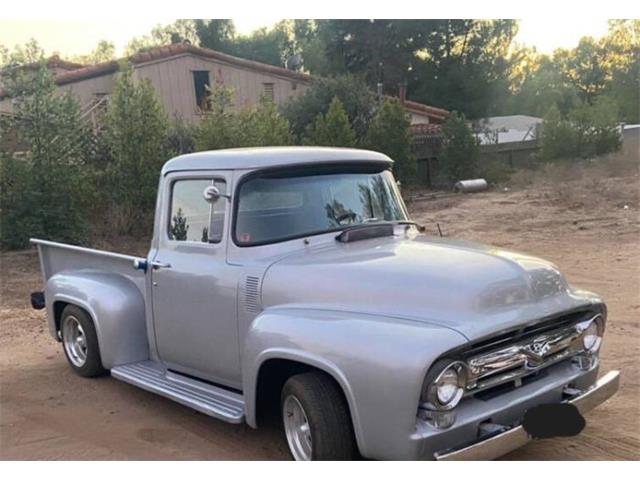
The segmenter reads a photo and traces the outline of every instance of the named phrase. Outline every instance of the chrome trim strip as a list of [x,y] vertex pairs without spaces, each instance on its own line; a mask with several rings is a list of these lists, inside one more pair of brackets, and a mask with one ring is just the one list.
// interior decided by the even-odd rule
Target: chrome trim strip
[[[527,444],[531,439],[522,426],[518,426],[487,439],[459,449],[435,453],[435,460],[490,460],[506,454]],[[598,406],[613,396],[619,390],[620,371],[614,370],[609,372],[598,380],[591,389],[568,401],[576,406],[581,413],[587,412]]]

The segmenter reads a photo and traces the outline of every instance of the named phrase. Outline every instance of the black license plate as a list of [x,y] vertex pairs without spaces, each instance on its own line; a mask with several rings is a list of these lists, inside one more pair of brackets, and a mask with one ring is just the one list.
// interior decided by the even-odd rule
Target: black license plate
[[586,424],[585,420],[579,411],[573,404],[565,403],[558,403],[556,404],[544,404],[533,407],[526,411],[522,425],[525,431],[534,438],[570,437],[579,434],[584,428]]

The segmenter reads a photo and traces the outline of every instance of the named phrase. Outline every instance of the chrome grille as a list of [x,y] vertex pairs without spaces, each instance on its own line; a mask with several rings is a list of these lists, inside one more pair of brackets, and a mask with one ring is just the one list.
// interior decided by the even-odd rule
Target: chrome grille
[[467,393],[471,394],[497,386],[511,381],[515,381],[582,352],[583,348],[581,337],[582,332],[590,322],[600,316],[592,314],[582,321],[551,330],[538,332],[500,348],[490,350],[480,354],[472,354],[465,358],[468,368]]

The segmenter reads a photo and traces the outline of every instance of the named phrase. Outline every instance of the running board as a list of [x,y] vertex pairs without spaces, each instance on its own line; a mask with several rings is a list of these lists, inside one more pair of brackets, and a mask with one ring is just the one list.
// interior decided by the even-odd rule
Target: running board
[[168,398],[202,413],[231,423],[242,423],[244,419],[244,401],[242,395],[234,392],[169,371],[162,364],[152,361],[144,361],[115,367],[111,369],[111,375],[115,378],[146,390]]

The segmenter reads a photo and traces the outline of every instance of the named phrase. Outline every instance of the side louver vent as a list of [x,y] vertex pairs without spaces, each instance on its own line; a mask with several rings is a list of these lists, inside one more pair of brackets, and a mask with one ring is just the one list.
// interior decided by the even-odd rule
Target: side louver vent
[[253,276],[246,276],[245,293],[245,308],[247,312],[252,313],[257,313],[260,311],[259,300],[259,286],[260,278]]

